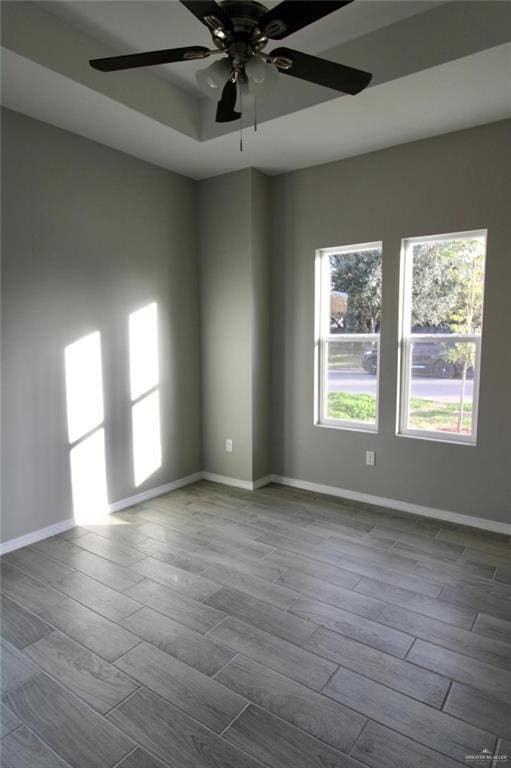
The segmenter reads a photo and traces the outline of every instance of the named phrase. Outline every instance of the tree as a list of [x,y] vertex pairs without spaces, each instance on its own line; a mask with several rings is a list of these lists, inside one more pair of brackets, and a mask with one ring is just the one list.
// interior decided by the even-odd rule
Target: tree
[[[479,333],[481,329],[482,318],[484,251],[481,242],[476,240],[464,242],[465,248],[458,253],[453,270],[457,276],[458,294],[458,306],[452,316],[451,325],[452,331],[459,334],[470,335]],[[468,371],[475,368],[475,357],[476,351],[474,342],[457,342],[448,353],[448,358],[453,362],[461,366],[461,383],[457,431],[461,432],[463,428],[466,380]]]
[[[484,249],[482,242],[476,239],[472,240],[459,239],[455,240],[421,244],[414,249],[413,270],[413,300],[412,327],[443,328],[453,333],[465,335],[477,334],[481,331],[482,316]],[[467,374],[475,365],[475,343],[467,341],[459,341],[448,345],[442,358],[461,368],[461,381],[457,431],[463,431]]]
[[346,333],[373,333],[378,331],[381,321],[381,284],[382,280],[381,263],[381,250],[371,250],[330,256],[331,274],[331,290],[347,295],[346,311],[341,324],[337,318],[332,317],[339,329]]

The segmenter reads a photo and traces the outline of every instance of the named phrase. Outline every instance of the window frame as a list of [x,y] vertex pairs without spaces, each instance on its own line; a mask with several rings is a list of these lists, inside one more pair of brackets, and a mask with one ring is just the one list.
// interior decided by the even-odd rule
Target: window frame
[[[398,348],[399,354],[398,399],[396,434],[401,437],[468,446],[475,446],[477,442],[480,378],[481,370],[481,354],[484,314],[484,302],[488,229],[479,229],[438,235],[403,238],[401,243],[399,333]],[[484,237],[483,301],[482,305],[481,330],[479,334],[421,334],[413,333],[411,329],[412,305],[413,265],[412,249],[414,244],[454,240],[472,239]],[[473,342],[475,346],[475,359],[473,379],[472,412],[471,433],[467,435],[461,433],[416,429],[408,427],[411,382],[412,378],[410,374],[411,368],[412,346],[414,342],[443,340]]]
[[[314,408],[313,421],[315,426],[359,432],[377,433],[379,428],[379,398],[381,331],[373,334],[354,333],[340,334],[331,334],[329,322],[330,294],[330,275],[329,256],[346,254],[379,249],[383,257],[383,241],[377,241],[317,249],[315,253],[315,323],[314,346]],[[327,375],[328,355],[328,344],[335,343],[366,342],[377,343],[376,404],[375,421],[371,423],[328,418],[325,414],[328,400],[328,379]]]

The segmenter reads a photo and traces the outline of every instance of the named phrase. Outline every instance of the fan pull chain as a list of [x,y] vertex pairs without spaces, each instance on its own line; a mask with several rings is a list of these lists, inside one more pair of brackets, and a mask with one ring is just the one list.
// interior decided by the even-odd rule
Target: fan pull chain
[[239,99],[240,120],[239,124],[240,136],[240,152],[243,152],[243,128],[242,124],[243,112],[243,103],[241,82],[238,79],[237,84]]
[[258,97],[254,96],[254,132],[257,132],[258,127],[257,118],[257,98]]

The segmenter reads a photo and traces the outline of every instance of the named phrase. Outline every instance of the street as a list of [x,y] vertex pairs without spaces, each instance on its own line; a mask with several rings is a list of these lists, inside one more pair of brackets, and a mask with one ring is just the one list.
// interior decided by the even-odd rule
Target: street
[[[411,396],[447,402],[455,402],[459,401],[461,382],[460,378],[450,379],[441,379],[430,377],[412,377]],[[328,392],[335,392],[364,393],[375,395],[376,389],[376,377],[361,371],[342,371],[330,370]],[[466,398],[470,401],[473,395],[473,378],[466,381],[465,388]]]

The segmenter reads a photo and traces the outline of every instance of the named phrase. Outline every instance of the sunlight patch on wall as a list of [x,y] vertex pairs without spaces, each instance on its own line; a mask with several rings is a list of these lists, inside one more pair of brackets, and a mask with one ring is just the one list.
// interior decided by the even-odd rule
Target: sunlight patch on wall
[[70,463],[74,518],[79,525],[104,519],[109,512],[106,474],[103,394],[100,333],[96,331],[69,345],[65,350],[65,363],[68,434],[70,446]]
[[134,462],[134,482],[137,487],[162,465],[160,422],[158,351],[158,328],[157,303],[152,303],[132,313],[129,318],[130,378],[132,406],[133,456]]
[[103,422],[104,415],[101,360],[101,345],[99,332],[94,332],[68,346],[65,350],[65,360],[68,430],[69,440],[72,444]]
[[109,512],[107,493],[104,428],[100,428],[86,439],[78,443],[71,451],[70,456],[74,517],[78,524],[93,523],[105,518]]
[[160,425],[159,392],[153,391],[152,393],[135,404],[132,410],[133,434],[134,464],[135,486],[139,485],[148,477],[161,466],[161,448]]
[[158,355],[157,312],[157,306],[155,302],[145,307],[132,313],[129,318],[130,371],[131,399],[135,400],[159,384]]

